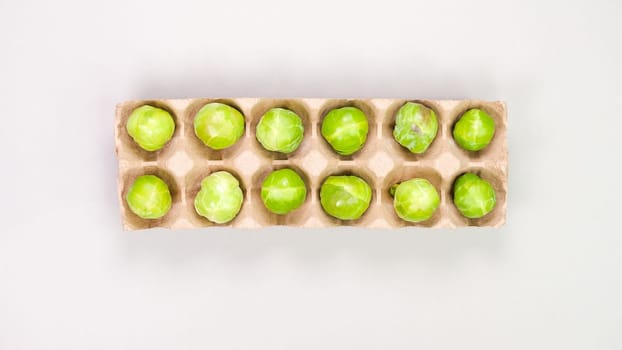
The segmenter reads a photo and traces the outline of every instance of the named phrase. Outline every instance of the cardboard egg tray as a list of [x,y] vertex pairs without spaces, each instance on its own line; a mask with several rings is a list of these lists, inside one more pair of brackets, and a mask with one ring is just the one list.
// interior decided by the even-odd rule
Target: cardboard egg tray
[[[507,187],[506,107],[504,102],[490,102],[475,100],[340,99],[314,98],[274,99],[270,98],[198,98],[127,101],[117,105],[115,122],[116,152],[119,161],[118,190],[123,226],[127,230],[161,227],[175,229],[227,226],[243,228],[256,228],[277,225],[304,227],[332,227],[342,225],[375,228],[397,228],[409,226],[454,228],[468,226],[484,226],[499,227],[505,223]],[[239,179],[244,193],[244,203],[238,216],[228,224],[217,225],[198,215],[194,208],[194,199],[200,188],[200,181],[212,172],[226,169]],[[343,221],[327,215],[319,203],[319,189],[327,175],[354,174],[366,180],[373,189],[371,206],[359,220]],[[245,134],[237,143],[228,149],[217,151],[208,148],[194,135],[193,120],[198,110],[208,102],[221,102],[234,107],[242,112],[246,120]],[[366,113],[369,123],[368,140],[361,150],[350,156],[341,156],[334,152],[320,134],[321,120],[330,109],[344,106],[356,106]],[[439,129],[436,139],[424,154],[417,155],[400,146],[392,136],[396,112],[407,101],[422,103],[435,111],[439,122]],[[255,138],[255,128],[262,115],[272,107],[283,107],[295,112],[302,118],[305,128],[303,142],[296,151],[288,155],[266,151]],[[412,223],[401,220],[394,211],[389,189],[394,184],[414,177],[426,177],[437,189],[441,198],[441,204],[433,217],[424,222]],[[175,121],[176,129],[173,137],[166,146],[154,153],[141,149],[128,135],[125,125],[133,109],[146,104],[169,110]],[[308,187],[307,199],[302,206],[286,215],[271,214],[264,206],[260,196],[261,183],[270,171],[285,167],[293,168],[302,176]],[[142,219],[130,211],[125,199],[128,190],[136,177],[145,174],[157,175],[168,183],[173,201],[171,209],[164,217],[154,220]],[[454,206],[452,198],[452,185],[456,178],[464,172],[474,172],[490,182],[496,191],[497,204],[492,212],[480,219],[469,219],[462,216]],[[452,126],[466,110],[476,107],[485,110],[496,121],[496,132],[491,144],[481,152],[469,152],[462,149],[452,139]]]

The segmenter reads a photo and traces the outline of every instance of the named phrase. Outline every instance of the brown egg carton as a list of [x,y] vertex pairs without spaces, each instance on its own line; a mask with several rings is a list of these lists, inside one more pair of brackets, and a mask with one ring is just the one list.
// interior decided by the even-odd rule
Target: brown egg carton
[[[304,98],[283,99],[263,98],[197,98],[127,101],[117,105],[115,122],[116,152],[119,161],[118,192],[124,229],[131,230],[159,227],[178,229],[223,226],[255,228],[277,225],[304,227],[331,227],[343,225],[374,228],[397,228],[409,226],[454,228],[468,226],[483,226],[498,227],[504,224],[506,209],[508,157],[506,137],[507,120],[505,103],[497,101],[463,100],[352,99]],[[226,225],[215,224],[195,213],[194,199],[200,188],[200,181],[212,172],[226,169],[239,179],[244,193],[244,203],[238,216]],[[326,176],[337,174],[355,174],[366,180],[373,190],[370,207],[359,220],[343,221],[327,215],[319,203],[319,189]],[[233,147],[218,151],[209,149],[194,135],[193,120],[198,110],[208,102],[221,102],[237,108],[246,117],[245,134]],[[368,141],[360,151],[350,156],[341,156],[335,153],[320,134],[321,120],[330,109],[344,106],[356,106],[366,113],[369,123]],[[413,154],[398,144],[392,135],[396,112],[407,101],[422,103],[436,112],[439,124],[437,137],[426,152],[420,155]],[[288,155],[266,151],[255,138],[255,128],[262,115],[272,107],[282,107],[297,112],[305,125],[304,140],[296,151]],[[421,223],[411,223],[402,220],[395,214],[389,188],[394,184],[414,177],[427,178],[438,189],[441,199],[440,206],[433,217]],[[302,206],[286,215],[271,214],[264,206],[260,196],[261,182],[270,171],[288,166],[301,174],[308,187],[307,198]],[[144,151],[129,136],[125,127],[128,117],[135,108],[146,104],[169,110],[175,121],[176,128],[173,138],[160,150],[153,152]],[[168,183],[173,201],[171,209],[164,217],[156,220],[142,219],[129,210],[125,197],[129,188],[137,176],[154,173]],[[496,191],[497,204],[492,212],[480,219],[469,219],[462,216],[453,204],[451,188],[456,178],[466,171],[474,172],[490,182]],[[471,152],[461,149],[452,138],[452,126],[466,110],[477,107],[484,110],[496,121],[496,132],[491,144],[481,152]]]

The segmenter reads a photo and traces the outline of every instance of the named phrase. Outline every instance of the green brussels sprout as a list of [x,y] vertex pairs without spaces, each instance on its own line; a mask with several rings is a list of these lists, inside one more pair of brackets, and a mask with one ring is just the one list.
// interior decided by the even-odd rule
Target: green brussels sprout
[[419,103],[407,102],[400,108],[396,114],[396,123],[394,127],[393,134],[394,138],[399,144],[408,149],[411,153],[418,154],[424,153],[433,142],[438,132],[438,123],[435,111]]
[[427,179],[419,178],[415,178],[392,186],[390,192],[394,199],[394,208],[398,216],[402,219],[411,222],[419,222],[427,220],[431,218],[437,209],[440,203],[440,197],[436,189]]
[[233,175],[226,171],[219,171],[213,173],[206,177],[201,181],[201,188],[196,196],[194,204],[197,213],[211,221],[218,224],[226,223],[234,219],[240,211],[243,200],[243,193],[238,180]]
[[148,151],[155,151],[161,149],[173,136],[175,129],[175,123],[172,117],[168,111],[148,105],[144,105],[135,109],[129,117],[126,126],[127,132],[140,147]]
[[475,108],[469,110],[463,114],[453,128],[453,136],[458,145],[464,149],[470,151],[478,151],[483,149],[489,145],[495,133],[495,124],[494,119],[489,116],[486,112],[480,109]]
[[284,153],[290,153],[295,151],[299,146],[303,140],[304,128],[301,118],[294,112],[290,110],[281,108],[272,108],[261,117],[256,129],[256,138],[265,149],[269,151],[274,151]]
[[320,201],[322,206],[326,213],[336,218],[343,220],[354,220],[360,218],[368,208],[371,200],[372,194],[371,188],[368,183],[358,176],[330,176],[322,183],[320,191]]
[[194,130],[197,137],[207,146],[215,150],[219,150],[227,148],[235,144],[244,133],[245,123],[244,116],[236,109],[228,105],[214,102],[215,103],[209,103],[202,107],[197,113],[194,120]]
[[126,196],[126,200],[131,211],[141,218],[148,219],[157,219],[163,216],[170,210],[172,201],[171,195],[167,184],[161,179],[154,175],[143,175],[137,177],[129,189]]
[[287,168],[274,171],[268,175],[262,183],[261,192],[261,199],[268,210],[276,214],[286,214],[300,207],[305,200],[307,192],[305,184],[299,174],[292,170]]
[[368,123],[367,118],[361,110],[355,107],[344,107],[334,109],[327,113],[322,122],[321,129],[321,133],[324,138],[339,155],[350,155],[356,152],[362,148],[366,142],[368,131]]
[[490,183],[473,173],[465,173],[459,177],[454,183],[453,188],[454,203],[463,216],[470,218],[479,218],[484,216],[493,210],[496,204],[496,198],[494,189]]

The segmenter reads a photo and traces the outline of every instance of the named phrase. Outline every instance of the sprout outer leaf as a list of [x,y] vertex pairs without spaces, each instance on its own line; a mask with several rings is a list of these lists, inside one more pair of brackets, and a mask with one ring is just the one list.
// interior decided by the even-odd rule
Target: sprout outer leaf
[[453,189],[454,203],[462,215],[468,218],[479,218],[484,216],[492,211],[496,204],[496,197],[495,190],[489,182],[472,173],[465,173],[458,178],[454,183]]
[[304,133],[304,127],[301,118],[294,112],[290,110],[282,108],[272,108],[262,116],[256,128],[256,137],[258,141],[266,150],[279,152],[287,154],[295,151],[302,142]]
[[475,108],[469,110],[463,114],[454,126],[452,134],[457,144],[462,148],[469,151],[478,151],[487,147],[493,139],[495,132],[495,122],[493,118],[489,116],[486,112],[480,109]]
[[419,178],[414,178],[399,184],[394,191],[394,208],[398,216],[402,219],[411,222],[419,222],[427,220],[431,218],[439,206],[440,202],[440,197],[436,189],[427,179]]
[[283,215],[300,207],[304,202],[306,198],[307,192],[306,186],[303,180],[298,173],[291,169],[285,168],[273,172],[268,175],[262,183],[261,192],[261,198],[266,208],[273,213]]
[[126,200],[130,210],[138,216],[145,219],[157,219],[164,216],[170,210],[172,203],[171,195],[167,183],[155,175],[143,175],[137,177],[129,189],[126,196]]
[[202,216],[215,223],[220,224],[226,223],[234,219],[240,211],[243,201],[243,193],[239,182],[236,177],[226,171],[217,171],[204,178],[201,182],[201,188],[195,198],[194,206],[197,213]]
[[323,183],[320,190],[320,201],[323,208],[326,213],[336,218],[343,220],[354,220],[360,218],[369,207],[371,201],[372,193],[371,188],[367,182],[358,176],[341,175],[343,176],[329,176]]
[[126,126],[126,130],[133,140],[143,149],[149,151],[155,151],[161,149],[173,136],[175,129],[175,123],[172,117],[168,111],[148,105],[144,105],[133,110],[128,119]]
[[394,139],[401,145],[413,153],[418,154],[424,153],[432,143],[436,137],[438,130],[438,122],[435,111],[419,103],[407,102],[399,109],[396,115],[396,123],[393,132]]
[[350,155],[356,152],[362,148],[366,142],[369,129],[368,121],[363,111],[355,107],[344,107],[334,109],[327,113],[322,122],[321,129],[321,133],[323,137],[338,154],[343,155]]
[[214,102],[207,104],[200,109],[195,116],[194,123],[194,127],[195,135],[207,146],[215,150],[220,150],[230,147],[236,143],[244,133],[245,127],[245,122],[244,117],[240,111],[228,105],[221,103]]

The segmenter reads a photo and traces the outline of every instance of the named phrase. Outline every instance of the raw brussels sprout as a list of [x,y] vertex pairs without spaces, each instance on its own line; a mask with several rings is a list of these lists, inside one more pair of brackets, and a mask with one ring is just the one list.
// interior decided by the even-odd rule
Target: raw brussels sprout
[[366,142],[368,131],[368,123],[367,118],[361,110],[355,107],[344,107],[334,109],[327,113],[322,122],[321,129],[321,133],[324,138],[339,155],[350,155],[356,152],[362,148]]
[[372,194],[371,188],[368,183],[358,176],[330,176],[322,183],[320,191],[320,201],[323,208],[326,213],[336,218],[343,220],[354,220],[360,218],[368,208],[371,200]]
[[126,196],[126,200],[131,211],[141,218],[148,219],[157,219],[165,215],[171,207],[172,200],[168,185],[161,179],[154,175],[143,175],[136,178],[136,179],[129,189]]
[[465,112],[454,126],[453,131],[454,140],[458,143],[459,146],[466,150],[473,151],[478,151],[488,146],[494,136],[495,130],[495,124],[494,119],[489,116],[486,112],[480,109],[474,108]]
[[197,213],[211,221],[218,224],[226,223],[234,219],[240,211],[243,200],[243,193],[238,180],[227,171],[219,171],[211,174],[203,179],[201,183],[201,188],[195,199],[194,205]]
[[484,216],[493,210],[496,204],[496,198],[494,189],[490,183],[473,173],[466,173],[457,178],[453,186],[454,203],[463,216],[470,218],[479,218]]
[[394,208],[398,216],[402,219],[411,222],[419,222],[427,220],[433,216],[440,203],[440,197],[436,189],[427,179],[419,178],[415,178],[392,186],[390,190],[391,194],[394,198]]
[[244,133],[245,123],[244,116],[236,109],[228,105],[214,102],[215,103],[209,103],[202,107],[197,113],[194,120],[194,130],[197,137],[207,146],[215,150],[219,150],[227,148],[235,144]]
[[302,205],[305,200],[307,192],[305,184],[301,177],[295,171],[286,168],[274,171],[267,176],[263,182],[261,189],[261,197],[264,204],[269,211],[278,214],[286,214]]
[[301,118],[294,112],[290,110],[281,108],[272,108],[261,117],[256,129],[256,138],[266,150],[284,153],[290,153],[296,150],[303,140],[304,128]]
[[393,134],[394,138],[399,144],[408,149],[411,153],[420,154],[425,152],[434,140],[437,134],[438,128],[438,122],[435,112],[431,109],[419,103],[407,102],[400,108],[396,114],[396,123],[394,127]]
[[172,117],[168,111],[148,105],[144,105],[135,109],[129,117],[126,126],[127,132],[140,147],[148,151],[155,151],[161,149],[173,136],[175,129],[175,123]]

